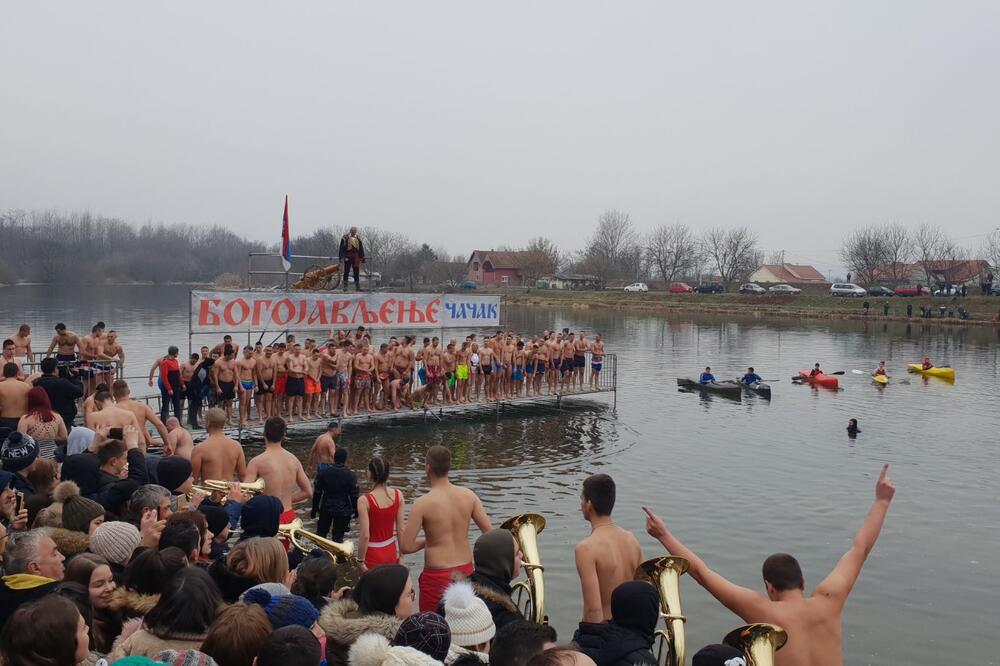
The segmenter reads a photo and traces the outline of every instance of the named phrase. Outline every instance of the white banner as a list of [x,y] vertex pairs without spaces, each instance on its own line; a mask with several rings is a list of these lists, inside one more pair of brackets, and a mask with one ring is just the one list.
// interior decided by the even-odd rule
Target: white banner
[[364,326],[368,328],[487,328],[500,326],[500,297],[496,295],[450,294],[345,293],[293,291],[288,292],[220,291],[191,291],[191,333],[277,330],[312,330]]

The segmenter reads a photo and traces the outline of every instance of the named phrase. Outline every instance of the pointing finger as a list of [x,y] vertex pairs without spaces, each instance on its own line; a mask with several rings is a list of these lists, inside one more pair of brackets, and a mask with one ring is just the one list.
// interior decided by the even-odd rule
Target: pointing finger
[[889,466],[888,462],[883,467],[880,476],[880,481],[884,481],[886,479]]

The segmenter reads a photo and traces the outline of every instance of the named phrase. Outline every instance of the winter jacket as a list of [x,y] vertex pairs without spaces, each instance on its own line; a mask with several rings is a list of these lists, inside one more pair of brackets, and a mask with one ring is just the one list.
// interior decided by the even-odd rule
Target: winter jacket
[[654,666],[658,663],[651,651],[652,637],[646,637],[640,632],[630,627],[626,627],[609,622],[599,623],[591,623],[581,622],[572,641],[580,646],[580,651],[593,659],[598,666]]
[[25,573],[3,576],[0,580],[0,630],[21,604],[35,601],[51,592],[59,582],[49,578]]
[[382,636],[392,642],[402,621],[394,616],[378,612],[365,615],[361,614],[356,603],[349,599],[332,600],[321,612],[318,622],[327,637],[326,657],[330,664],[344,664],[348,662],[348,653],[351,646],[363,634],[371,632]]
[[61,416],[69,429],[77,414],[76,400],[83,396],[83,388],[81,383],[71,381],[55,375],[44,375],[34,380],[34,386],[43,388],[48,395],[52,409]]
[[261,582],[254,578],[238,575],[227,566],[225,556],[213,562],[208,569],[209,574],[219,588],[223,599],[227,603],[235,603],[245,591]]
[[442,662],[438,661],[414,648],[403,646],[392,646],[389,640],[383,636],[375,633],[367,633],[359,637],[349,650],[348,661],[349,666],[442,666]]
[[[348,240],[351,234],[345,234],[341,239],[338,253],[338,257],[342,262],[348,255]],[[357,237],[358,247],[357,252],[359,257],[363,262],[365,259],[365,255],[364,246],[360,236]]]
[[313,499],[313,516],[318,509],[333,516],[357,516],[357,505],[359,494],[357,479],[355,473],[342,464],[336,464],[325,468],[317,474]]
[[482,653],[470,650],[452,643],[449,648],[449,650],[444,663],[449,666],[454,663],[459,659],[466,656],[474,657],[484,664],[489,664],[489,658],[487,654]]
[[89,536],[84,533],[63,528],[50,528],[50,536],[55,543],[59,551],[65,558],[68,562],[73,556],[89,551]]
[[181,652],[188,650],[199,650],[206,637],[207,633],[196,634],[180,633],[163,637],[157,636],[144,627],[127,636],[123,630],[123,637],[117,642],[107,658],[109,663],[128,656],[144,656],[152,659],[161,652],[167,650],[174,650]]
[[156,594],[143,594],[124,587],[118,587],[112,593],[112,597],[109,606],[109,610],[119,615],[124,619],[140,618],[146,615],[159,601],[160,595]]

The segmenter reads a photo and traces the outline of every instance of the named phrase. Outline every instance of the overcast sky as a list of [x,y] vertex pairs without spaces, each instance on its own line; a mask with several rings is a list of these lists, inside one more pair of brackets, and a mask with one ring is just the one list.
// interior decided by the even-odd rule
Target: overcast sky
[[832,269],[843,231],[870,222],[940,223],[973,246],[1000,223],[1000,38],[1000,1],[895,1],[801,2],[413,2],[9,2],[0,11],[0,208],[83,210],[136,221],[220,223],[255,239],[277,240],[284,194],[290,194],[293,235],[331,224],[379,225],[461,253],[545,236],[576,250],[606,207],[628,211],[640,230],[679,220],[699,229],[711,225],[750,225],[768,250],[785,249],[787,259]]

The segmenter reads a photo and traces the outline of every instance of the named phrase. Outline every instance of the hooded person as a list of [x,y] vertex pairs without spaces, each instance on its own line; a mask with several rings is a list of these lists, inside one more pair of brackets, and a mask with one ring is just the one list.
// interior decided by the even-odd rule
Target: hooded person
[[599,666],[634,666],[658,663],[651,650],[659,614],[660,603],[659,594],[655,587],[645,581],[629,581],[620,585],[612,592],[611,601],[612,618],[610,622],[598,623],[581,622],[573,642],[580,646],[580,651],[591,658]]
[[481,535],[475,543],[473,551],[474,571],[470,577],[476,596],[483,600],[492,616],[497,630],[510,622],[523,619],[523,615],[518,610],[511,597],[512,592],[511,581],[520,575],[521,561],[513,534],[509,530],[497,529]]
[[476,596],[472,584],[466,581],[458,581],[449,586],[443,595],[445,618],[451,633],[451,645],[444,663],[451,664],[462,658],[470,656],[478,659],[483,663],[489,663],[490,644],[497,631],[491,615],[483,600]]
[[190,491],[194,482],[192,465],[189,459],[178,456],[168,456],[160,459],[156,466],[156,474],[159,484],[168,489],[175,498]]
[[273,537],[277,535],[280,518],[283,511],[283,507],[280,499],[270,495],[256,495],[243,505],[240,520],[242,532],[239,540],[242,541],[254,537]]
[[226,511],[220,507],[208,505],[204,502],[197,508],[205,517],[212,540],[211,550],[209,556],[210,561],[215,561],[227,554],[229,549],[227,542],[230,532],[230,518]]
[[53,501],[62,505],[62,528],[83,533],[89,535],[103,522],[106,512],[104,507],[96,501],[81,496],[79,486],[71,481],[63,481],[57,485],[53,494]]

